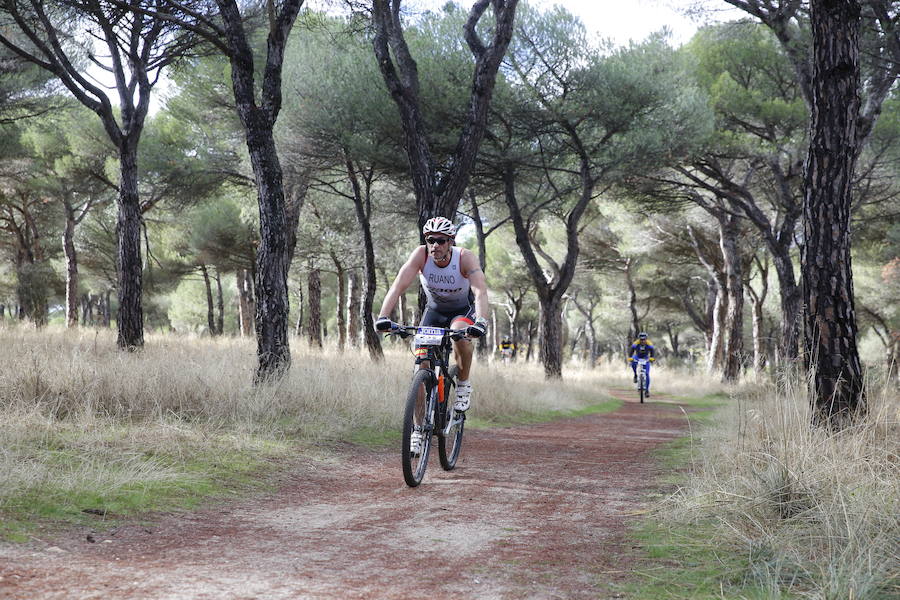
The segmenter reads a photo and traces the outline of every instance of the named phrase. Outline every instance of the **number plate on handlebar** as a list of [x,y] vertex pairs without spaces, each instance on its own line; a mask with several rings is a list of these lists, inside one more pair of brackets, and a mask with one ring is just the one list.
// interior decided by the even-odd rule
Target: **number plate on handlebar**
[[415,345],[430,346],[439,345],[442,343],[444,334],[443,329],[431,327],[418,327],[414,340]]

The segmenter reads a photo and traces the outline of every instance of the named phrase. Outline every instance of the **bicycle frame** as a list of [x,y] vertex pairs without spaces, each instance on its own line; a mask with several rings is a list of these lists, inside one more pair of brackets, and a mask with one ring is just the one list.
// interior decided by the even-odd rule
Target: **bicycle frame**
[[[394,333],[404,339],[414,335],[416,363],[419,367],[428,369],[432,374],[432,381],[435,385],[437,396],[435,406],[440,409],[436,411],[438,419],[435,424],[441,435],[447,435],[453,426],[465,420],[464,414],[455,415],[454,411],[445,406],[445,382],[449,375],[450,366],[449,361],[452,350],[452,341],[461,339],[465,337],[465,330],[455,330],[447,328],[401,325]],[[421,365],[425,362],[429,363],[426,368]],[[453,414],[457,418],[446,418]],[[431,417],[427,414],[426,419]]]
[[646,389],[646,368],[649,363],[649,360],[644,358],[639,358],[635,361],[637,362],[638,380],[639,389]]

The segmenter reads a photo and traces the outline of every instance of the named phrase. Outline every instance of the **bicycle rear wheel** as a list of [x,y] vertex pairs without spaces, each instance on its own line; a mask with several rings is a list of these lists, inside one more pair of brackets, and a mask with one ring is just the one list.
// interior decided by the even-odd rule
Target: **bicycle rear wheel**
[[[446,435],[441,434],[438,438],[439,456],[442,468],[448,471],[455,468],[461,448],[464,428],[465,414],[454,411],[452,404],[455,400],[455,391],[458,368],[453,365],[445,379],[444,388],[444,405],[447,419],[454,419],[454,423]],[[446,427],[446,421],[442,424]]]
[[[433,374],[429,369],[420,369],[415,374],[407,398],[404,414],[401,453],[401,459],[404,479],[408,486],[415,487],[420,484],[426,471],[434,425],[434,412],[435,390]],[[412,438],[415,431],[419,432],[422,436],[421,449],[415,453],[411,447]]]

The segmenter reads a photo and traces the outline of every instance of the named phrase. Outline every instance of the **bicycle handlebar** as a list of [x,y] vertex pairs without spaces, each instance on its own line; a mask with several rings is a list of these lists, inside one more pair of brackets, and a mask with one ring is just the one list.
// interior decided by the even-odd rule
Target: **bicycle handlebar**
[[[413,336],[419,328],[419,326],[392,324],[397,326],[384,333],[388,335],[396,335],[404,339]],[[454,329],[438,327],[432,327],[429,328],[442,330],[444,335],[449,337],[454,340],[458,340],[468,336],[465,329]]]

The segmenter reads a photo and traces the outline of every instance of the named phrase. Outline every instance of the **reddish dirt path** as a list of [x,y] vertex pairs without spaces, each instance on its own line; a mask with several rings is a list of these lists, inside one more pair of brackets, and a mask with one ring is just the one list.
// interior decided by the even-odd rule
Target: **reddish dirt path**
[[442,471],[434,453],[423,485],[413,490],[404,485],[396,452],[347,448],[328,460],[302,463],[273,495],[184,515],[167,515],[151,526],[129,525],[87,541],[88,530],[75,531],[54,541],[52,546],[0,544],[0,599],[208,599],[443,598],[614,598],[608,583],[626,578],[631,548],[625,538],[627,524],[658,486],[651,451],[686,431],[686,420],[677,405],[662,403],[636,404],[631,390],[612,390],[613,394],[631,400],[616,412],[539,425],[467,432],[459,465],[452,473]]

